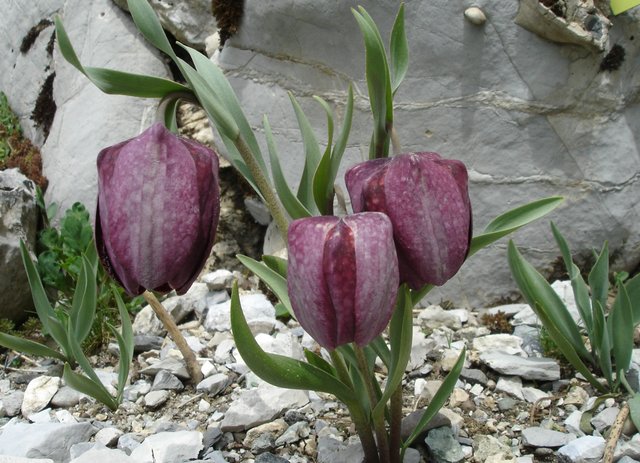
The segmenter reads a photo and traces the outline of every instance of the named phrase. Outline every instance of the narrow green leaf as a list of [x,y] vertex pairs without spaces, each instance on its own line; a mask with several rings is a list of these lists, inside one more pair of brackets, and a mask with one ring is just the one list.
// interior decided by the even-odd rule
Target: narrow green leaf
[[307,349],[304,349],[304,354],[307,361],[310,364],[325,371],[329,375],[336,377],[337,375],[335,368],[330,363],[325,360],[319,355]]
[[472,239],[468,256],[475,254],[476,252],[503,237],[540,218],[551,212],[561,204],[564,198],[560,197],[549,197],[523,205],[508,211],[500,215],[490,222],[482,233]]
[[293,389],[311,390],[325,392],[335,395],[340,400],[348,404],[355,401],[354,392],[343,383],[325,371],[310,364],[279,355],[264,352],[256,342],[243,314],[236,283],[233,287],[231,301],[231,320],[232,330],[237,349],[251,371],[264,380],[275,386]]
[[259,277],[274,293],[287,309],[290,315],[294,317],[293,312],[288,294],[287,284],[287,280],[278,273],[265,264],[243,255],[237,255],[238,260],[245,266]]
[[[626,281],[624,284],[630,299],[632,305],[633,321],[634,327],[640,323],[640,273],[634,277]],[[621,302],[616,298],[613,303],[612,310],[616,310],[616,305]]]
[[214,123],[219,133],[229,138],[230,140],[235,141],[240,133],[239,128],[229,113],[222,104],[215,96],[216,95],[207,82],[197,71],[183,60],[178,57],[178,62],[180,65],[183,73],[203,107]]
[[174,133],[178,133],[177,118],[177,111],[179,104],[179,99],[174,99],[166,105],[163,116],[164,124],[167,128],[169,130]]
[[454,388],[464,364],[467,349],[463,349],[456,363],[452,369],[447,375],[442,384],[427,407],[424,413],[413,431],[407,439],[402,445],[403,450],[409,446],[422,431],[431,420],[444,405],[450,396]]
[[65,383],[75,390],[92,397],[109,407],[112,411],[118,409],[118,404],[116,401],[101,383],[93,381],[85,376],[76,373],[72,371],[68,364],[65,364],[64,368],[63,377]]
[[385,342],[381,335],[378,335],[369,345],[375,352],[382,361],[389,370],[391,366],[391,353],[389,348]]
[[85,339],[91,330],[95,316],[97,292],[96,281],[96,275],[92,266],[88,259],[82,255],[82,265],[77,284],[75,290],[70,313],[71,323],[73,333],[80,343]]
[[354,99],[352,86],[350,83],[348,90],[346,106],[341,129],[332,152],[330,182],[332,188],[338,173],[339,169],[346,147],[349,137],[352,124]]
[[592,345],[592,350],[596,351],[598,365],[609,386],[612,387],[614,383],[611,359],[611,337],[610,339],[608,324],[606,320],[603,307],[598,303],[593,308],[593,332],[590,338]]
[[577,306],[590,338],[593,330],[593,321],[590,297],[589,296],[589,290],[582,276],[578,267],[574,264],[568,244],[553,222],[551,222],[551,227],[553,235],[561,251],[566,268],[571,281],[574,294]]
[[542,275],[537,272],[521,255],[511,240],[508,249],[508,261],[514,278],[526,301],[541,319],[543,314],[557,328],[570,343],[574,350],[583,358],[588,359],[590,355],[583,343],[580,331],[568,310],[560,298]]
[[331,170],[332,144],[333,142],[334,120],[333,111],[327,102],[318,96],[314,96],[314,99],[319,102],[325,111],[327,118],[328,141],[324,152],[313,176],[312,185],[315,203],[322,215],[332,215],[333,211],[333,183],[330,178]]
[[119,404],[121,400],[123,392],[127,382],[130,368],[132,362],[134,351],[134,339],[132,325],[129,314],[119,293],[116,287],[112,285],[111,290],[116,301],[121,322],[121,330],[122,334],[118,333],[114,328],[110,326],[118,342],[120,350],[120,357],[118,367],[119,374],[118,377],[118,395],[117,400]]
[[82,350],[81,346],[77,339],[70,335],[69,339],[70,349],[73,355],[73,357],[85,374],[89,379],[96,383],[101,384],[100,380],[92,366]]
[[168,40],[160,22],[155,12],[147,0],[127,0],[127,5],[133,20],[137,27],[143,35],[150,43],[173,59],[177,64],[177,58]]
[[402,285],[399,290],[397,301],[397,305],[390,323],[389,331],[391,357],[391,363],[387,380],[383,395],[372,412],[374,416],[383,413],[387,402],[398,387],[401,387],[401,383],[404,376],[405,370],[411,354],[413,322],[412,313],[413,306],[409,289],[406,285]]
[[580,355],[579,356],[572,344],[556,326],[553,321],[543,309],[536,312],[540,319],[551,338],[558,347],[564,356],[578,372],[582,374],[591,385],[599,391],[603,393],[607,393],[607,388],[602,385],[583,362]]
[[595,306],[596,302],[600,303],[602,307],[606,308],[609,288],[609,260],[608,245],[606,241],[601,251],[597,258],[597,259],[588,276],[588,281],[591,292],[592,306]]
[[288,263],[287,259],[284,259],[279,257],[268,255],[263,255],[262,260],[269,268],[277,273],[281,276],[286,279],[288,271]]
[[267,172],[267,168],[259,144],[251,127],[242,109],[235,93],[221,69],[208,58],[200,52],[186,45],[180,44],[189,54],[193,61],[197,71],[209,85],[214,92],[216,98],[229,113],[237,125],[241,135],[249,147],[256,161],[263,172]]
[[306,208],[313,213],[318,213],[313,194],[313,178],[321,159],[321,154],[319,145],[309,121],[298,102],[291,92],[288,94],[297,119],[302,138],[305,160],[303,171],[297,192],[297,197]]
[[59,352],[39,343],[26,339],[4,333],[0,333],[0,345],[6,348],[19,352],[47,358],[54,358],[63,361],[67,359]]
[[640,393],[636,392],[628,401],[629,409],[629,414],[632,421],[636,428],[636,429],[640,429]]
[[615,299],[620,299],[620,303],[616,305],[614,310],[608,315],[608,320],[611,324],[610,332],[613,333],[612,340],[612,344],[616,371],[621,371],[626,372],[629,368],[631,360],[634,344],[633,340],[634,326],[632,322],[633,317],[631,303],[626,289],[624,285],[618,285],[618,293]]
[[382,39],[374,21],[363,8],[359,6],[359,11],[352,10],[363,37],[365,46],[366,77],[371,108],[374,120],[373,142],[370,157],[384,157],[388,155],[389,136],[387,129],[393,123],[393,109],[391,85],[388,64]]
[[312,216],[310,212],[291,190],[286,180],[282,171],[274,140],[268,120],[266,116],[264,116],[263,124],[266,138],[274,184],[278,196],[283,206],[292,219],[295,219]]
[[59,16],[54,17],[56,36],[59,48],[63,57],[72,65],[77,69],[84,74],[84,70],[82,65],[77,56],[61,20]]
[[395,93],[402,82],[408,70],[409,58],[409,49],[404,26],[404,3],[402,3],[399,10],[394,23],[391,35],[390,46],[390,64],[392,88],[392,92]]

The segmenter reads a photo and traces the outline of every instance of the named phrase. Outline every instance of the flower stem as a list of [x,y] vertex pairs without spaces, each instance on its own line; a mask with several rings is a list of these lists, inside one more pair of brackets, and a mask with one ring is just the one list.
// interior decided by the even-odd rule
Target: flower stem
[[[362,375],[372,408],[375,407],[379,399],[377,396],[373,383],[374,379],[373,372],[369,370],[364,352],[361,348],[354,343],[353,347],[359,369]],[[380,461],[384,463],[388,463],[390,456],[388,437],[384,420],[384,413],[372,415],[374,428],[376,436]]]
[[143,296],[165,328],[172,339],[180,351],[185,361],[191,380],[193,384],[198,384],[203,378],[201,370],[194,353],[188,345],[184,337],[178,328],[173,318],[151,291],[144,291]]
[[258,164],[250,148],[244,140],[239,134],[234,143],[251,174],[259,191],[262,195],[269,210],[278,228],[285,243],[287,243],[287,232],[289,224],[286,214],[278,199],[276,194],[269,181]]
[[[377,446],[374,438],[368,418],[356,400],[352,403],[346,403],[355,426],[365,454],[365,459],[366,463],[379,463]],[[343,358],[335,349],[329,352],[339,379],[352,389],[354,387]]]

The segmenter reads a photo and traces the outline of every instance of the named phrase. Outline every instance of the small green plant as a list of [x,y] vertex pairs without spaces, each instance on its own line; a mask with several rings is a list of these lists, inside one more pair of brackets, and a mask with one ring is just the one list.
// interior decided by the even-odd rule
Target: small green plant
[[[618,274],[615,283],[617,294],[615,299],[608,309],[607,302],[610,287],[609,278],[609,259],[608,246],[606,242],[599,253],[595,253],[595,263],[591,269],[586,283],[573,259],[566,241],[553,222],[551,228],[562,255],[572,286],[582,324],[576,323],[566,306],[541,274],[522,257],[512,241],[509,245],[509,264],[514,277],[523,295],[540,319],[549,338],[572,366],[579,372],[601,393],[616,392],[623,386],[630,393],[635,393],[626,382],[625,373],[629,368],[633,349],[633,331],[640,321],[640,275],[626,281],[626,274]],[[606,385],[597,379],[596,375],[602,375],[606,381]]]
[[2,168],[12,151],[9,140],[12,136],[21,135],[21,130],[19,120],[10,107],[6,95],[2,92],[0,92],[0,168]]
[[[84,205],[78,202],[66,211],[60,222],[59,229],[50,225],[52,218],[56,215],[57,207],[54,203],[47,208],[41,194],[38,194],[38,202],[43,213],[44,229],[39,233],[38,246],[40,250],[37,260],[37,269],[46,291],[52,301],[56,311],[69,312],[82,267],[82,255],[89,246],[93,246],[93,232],[89,214]],[[110,285],[112,280],[102,267],[98,266],[96,275],[97,281],[97,302],[96,317],[90,332],[83,344],[83,348],[90,352],[100,348],[109,338],[111,332],[107,325],[117,323],[118,313],[114,309],[116,305]],[[128,312],[133,311],[141,304],[139,298],[130,299],[119,286],[114,286],[122,297]]]
[[[116,397],[111,396],[91,366],[82,349],[82,344],[90,332],[96,315],[97,297],[96,275],[98,267],[98,259],[92,239],[85,252],[81,256],[79,275],[69,310],[55,310],[48,299],[42,281],[25,245],[22,241],[21,248],[23,261],[29,281],[36,311],[42,324],[43,331],[50,336],[58,346],[57,350],[40,343],[6,333],[0,333],[0,345],[13,350],[33,355],[58,359],[65,362],[63,377],[67,384],[77,390],[95,398],[112,409],[116,409],[122,399],[122,395],[126,384],[133,353],[133,333],[129,315],[118,291],[113,288],[112,293],[117,306],[122,324],[120,332],[112,324],[107,325],[117,340],[120,348],[119,377]],[[78,365],[84,375],[72,371]]]

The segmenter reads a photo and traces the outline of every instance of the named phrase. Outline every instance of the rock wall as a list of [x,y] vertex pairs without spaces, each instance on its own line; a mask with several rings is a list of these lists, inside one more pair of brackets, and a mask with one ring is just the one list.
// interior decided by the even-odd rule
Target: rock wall
[[[618,267],[633,269],[639,261],[638,179],[640,166],[637,139],[640,122],[638,56],[639,39],[637,11],[613,18],[605,51],[550,42],[515,24],[518,2],[432,0],[428,2],[406,1],[406,24],[411,56],[409,72],[396,97],[396,125],[404,151],[430,150],[465,161],[469,169],[475,229],[478,233],[500,212],[535,199],[557,194],[566,197],[564,205],[551,216],[518,233],[514,239],[536,266],[551,271],[560,255],[550,234],[548,221],[552,218],[566,235],[573,250],[583,258],[608,239]],[[325,121],[321,108],[310,99],[314,93],[336,104],[339,113],[350,81],[354,83],[357,96],[353,131],[346,155],[346,165],[364,159],[368,150],[370,120],[364,75],[363,40],[349,9],[361,3],[381,27],[383,37],[387,37],[399,3],[391,0],[370,0],[334,2],[267,0],[247,2],[240,33],[230,41],[217,59],[228,74],[254,124],[258,125],[263,114],[268,114],[291,181],[297,180],[303,162],[300,138],[286,92],[292,91],[301,101],[322,141]],[[429,297],[433,302],[443,298],[472,303],[502,299],[515,290],[506,262],[506,239],[468,260],[459,275]],[[488,20],[482,25],[472,24],[463,13],[470,6],[480,7]],[[606,55],[615,46],[623,48],[623,60],[607,67]]]

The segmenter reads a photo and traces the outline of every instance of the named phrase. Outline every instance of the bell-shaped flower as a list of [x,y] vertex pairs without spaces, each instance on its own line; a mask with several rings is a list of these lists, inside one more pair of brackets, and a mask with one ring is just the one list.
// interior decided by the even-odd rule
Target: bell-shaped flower
[[158,122],[139,136],[100,151],[98,158],[98,204],[96,216],[96,245],[105,269],[132,295],[141,294],[145,289],[165,293],[175,289],[179,295],[185,293],[197,277],[210,253],[214,240],[220,211],[218,175],[219,162],[216,153],[201,144],[174,135]]
[[388,215],[392,223],[399,264],[400,280],[416,290],[426,284],[441,285],[447,281],[460,269],[468,253],[472,231],[470,199],[468,193],[468,177],[465,165],[461,161],[444,159],[435,153],[422,152],[403,154],[390,158],[377,159],[361,163],[348,170],[345,177],[354,212],[377,211]]
[[363,213],[344,217],[322,216],[299,219],[291,223],[288,233],[289,256],[288,273],[288,291],[294,313],[302,327],[322,346],[330,350],[353,341],[360,346],[366,345],[382,332],[388,324],[394,310],[399,281],[397,258],[394,247],[391,222],[383,213]]

